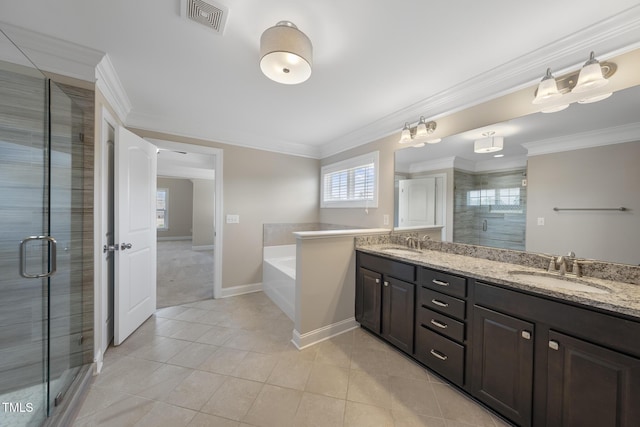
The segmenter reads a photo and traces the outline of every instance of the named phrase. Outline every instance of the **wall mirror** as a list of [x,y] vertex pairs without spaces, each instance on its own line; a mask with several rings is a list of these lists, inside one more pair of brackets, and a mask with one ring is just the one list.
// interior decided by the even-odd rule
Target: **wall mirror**
[[[410,147],[395,151],[395,180],[396,186],[395,227],[402,230],[398,214],[400,209],[399,182],[441,175],[446,180],[439,198],[432,197],[434,205],[428,208],[440,213],[444,227],[442,240],[560,255],[573,250],[578,257],[636,265],[640,265],[640,114],[640,85],[616,92],[605,100],[588,104],[573,103],[567,110],[549,114],[537,113],[443,138],[442,142],[419,148]],[[474,152],[474,142],[490,134],[503,137],[503,150],[480,154]],[[429,227],[437,223],[424,223]]]

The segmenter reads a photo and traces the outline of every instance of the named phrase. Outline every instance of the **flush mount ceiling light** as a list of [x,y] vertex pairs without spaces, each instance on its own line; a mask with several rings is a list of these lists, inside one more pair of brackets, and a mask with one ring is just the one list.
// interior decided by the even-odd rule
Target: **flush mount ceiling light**
[[[612,92],[605,93],[600,89],[608,84],[608,80],[617,70],[616,64],[608,62],[601,63],[595,59],[595,54],[591,51],[589,59],[580,70],[565,75],[559,78],[554,78],[549,68],[537,88],[532,103],[542,106],[541,112],[546,113],[556,112],[566,109],[571,103],[576,101],[583,104],[596,102],[607,98],[612,95]],[[568,93],[576,95],[568,97]]]
[[483,133],[484,138],[474,141],[474,152],[479,154],[495,152],[499,151],[503,149],[504,138],[501,136],[495,136],[495,132],[492,131]]
[[426,122],[425,118],[422,115],[417,125],[413,129],[407,121],[402,130],[399,142],[401,144],[406,144],[413,143],[416,148],[422,147],[426,144],[432,144],[440,142],[441,138],[430,138],[430,136],[436,129],[437,123],[433,121]]
[[272,80],[284,84],[298,84],[304,82],[310,77],[312,70],[312,45],[310,39],[292,23],[288,21],[280,21],[274,26],[265,30],[260,39],[260,68],[265,75]]

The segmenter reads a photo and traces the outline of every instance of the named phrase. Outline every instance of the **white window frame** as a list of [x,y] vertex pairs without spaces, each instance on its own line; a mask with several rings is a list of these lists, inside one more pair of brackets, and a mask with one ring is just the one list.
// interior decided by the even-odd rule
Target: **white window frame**
[[[160,228],[161,227],[157,227],[157,231],[168,231],[169,229],[169,188],[157,188],[157,193],[163,191],[165,194],[165,205],[164,214],[165,212],[164,221],[164,227]],[[159,210],[157,206],[157,197],[156,200],[156,212]]]
[[[321,168],[320,191],[320,202],[321,208],[378,208],[379,172],[379,150],[324,166]],[[325,201],[325,177],[329,174],[371,164],[373,162],[373,196],[371,200],[349,200]]]

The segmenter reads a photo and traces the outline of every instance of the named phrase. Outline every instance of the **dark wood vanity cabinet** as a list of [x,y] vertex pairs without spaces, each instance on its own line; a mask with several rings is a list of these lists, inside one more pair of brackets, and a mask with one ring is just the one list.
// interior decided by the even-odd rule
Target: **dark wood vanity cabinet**
[[413,356],[430,368],[461,387],[465,384],[466,336],[466,308],[467,282],[466,278],[423,267],[418,269],[418,292],[416,304],[415,349]]
[[637,319],[590,308],[566,301],[526,292],[358,251],[356,259],[356,319],[360,324],[419,361],[518,426],[548,427],[623,427],[640,426],[640,323]]
[[546,426],[552,427],[561,426],[571,427],[594,426],[613,426],[628,427],[640,425],[640,359],[629,356],[552,330],[549,334],[548,349]]
[[521,426],[530,426],[532,421],[534,350],[534,324],[526,321],[475,305],[473,309],[473,354],[471,388],[476,397]]
[[395,346],[407,353],[412,354],[414,345],[415,285],[415,274],[415,266],[365,254],[359,254],[357,261],[358,276],[356,282],[356,319],[362,326],[379,335]]

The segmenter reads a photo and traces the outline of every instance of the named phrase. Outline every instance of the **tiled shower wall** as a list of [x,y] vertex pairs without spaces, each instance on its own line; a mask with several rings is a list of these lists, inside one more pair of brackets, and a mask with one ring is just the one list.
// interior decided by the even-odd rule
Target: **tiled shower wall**
[[[525,169],[518,170],[484,173],[471,173],[458,170],[454,170],[454,219],[453,238],[454,242],[510,249],[525,250],[526,212],[526,187],[522,185],[522,181],[525,177]],[[468,201],[468,192],[473,190],[490,189],[498,189],[500,188],[520,188],[520,209],[507,213],[495,212],[492,206],[469,206]]]

